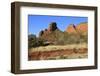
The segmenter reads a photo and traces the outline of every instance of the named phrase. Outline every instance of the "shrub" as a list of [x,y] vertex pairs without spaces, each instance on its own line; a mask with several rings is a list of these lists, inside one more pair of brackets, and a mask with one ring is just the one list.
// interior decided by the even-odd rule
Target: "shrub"
[[36,37],[36,36],[32,34],[33,35],[29,35],[28,38],[28,47],[30,48],[34,47],[43,46],[44,44],[44,40]]
[[35,35],[32,34],[28,36],[28,46],[29,48],[34,47],[36,47],[36,40],[37,40]]

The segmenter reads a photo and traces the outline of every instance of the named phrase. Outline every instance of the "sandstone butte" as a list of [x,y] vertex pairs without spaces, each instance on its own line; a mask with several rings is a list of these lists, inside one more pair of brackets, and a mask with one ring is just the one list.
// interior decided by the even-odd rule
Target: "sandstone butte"
[[69,25],[65,31],[69,33],[69,34],[74,33],[74,34],[81,33],[86,33],[88,30],[88,25],[85,21],[84,23],[81,23],[77,25],[71,24]]

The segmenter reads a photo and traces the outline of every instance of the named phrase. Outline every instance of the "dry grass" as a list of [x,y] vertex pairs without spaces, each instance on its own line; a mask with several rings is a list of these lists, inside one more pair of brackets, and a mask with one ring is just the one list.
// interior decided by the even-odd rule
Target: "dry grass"
[[87,44],[85,43],[81,43],[83,44],[77,44],[65,45],[55,45],[43,46],[38,47],[29,49],[29,52],[35,52],[42,51],[40,52],[45,51],[52,51],[59,50],[72,49],[76,49],[83,48],[87,48]]

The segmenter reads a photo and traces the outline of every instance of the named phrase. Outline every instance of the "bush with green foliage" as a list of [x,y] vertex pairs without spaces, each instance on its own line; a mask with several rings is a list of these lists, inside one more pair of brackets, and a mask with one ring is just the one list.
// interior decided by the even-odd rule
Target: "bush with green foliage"
[[28,38],[28,46],[29,48],[41,46],[44,46],[44,40],[41,39],[36,37],[36,36],[32,34],[33,35],[29,35]]
[[56,44],[60,45],[73,44],[86,43],[87,43],[87,35],[77,35],[73,34],[63,33],[64,34],[59,35],[61,36],[57,35],[58,37],[56,38],[58,38],[56,42]]
[[32,34],[28,36],[28,46],[29,48],[37,46],[36,45],[36,40],[37,40],[35,35]]

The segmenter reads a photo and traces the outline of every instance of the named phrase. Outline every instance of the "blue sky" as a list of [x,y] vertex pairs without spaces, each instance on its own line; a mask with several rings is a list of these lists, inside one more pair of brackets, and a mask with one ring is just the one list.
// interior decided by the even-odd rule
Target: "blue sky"
[[43,15],[28,15],[28,34],[35,34],[37,37],[40,31],[46,29],[44,28],[48,28],[49,24],[52,22],[56,22],[57,23],[57,27],[61,30],[63,31],[67,28],[69,24],[75,24],[76,25],[82,22],[88,22],[88,18],[86,17],[82,17],[68,16],[57,16]]

